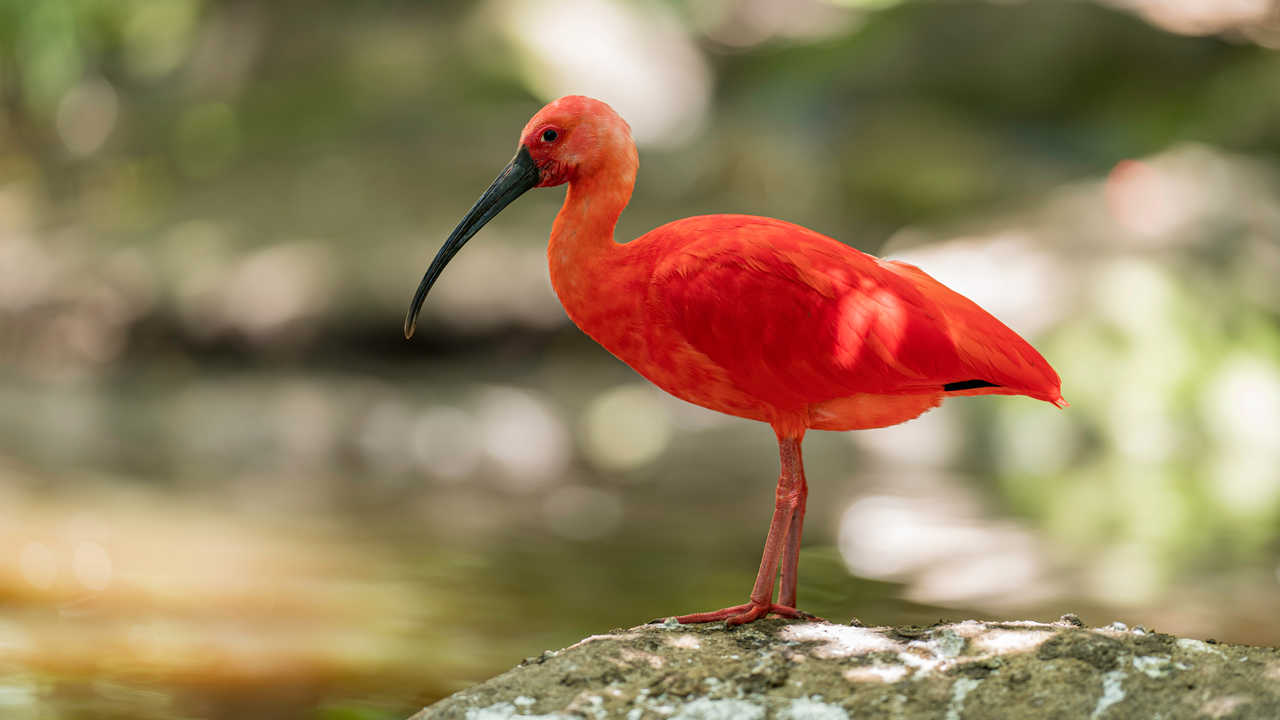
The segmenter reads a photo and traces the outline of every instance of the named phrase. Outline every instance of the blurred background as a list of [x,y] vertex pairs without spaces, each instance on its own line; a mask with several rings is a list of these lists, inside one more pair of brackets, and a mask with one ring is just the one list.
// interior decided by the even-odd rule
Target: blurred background
[[393,718],[583,635],[745,600],[772,508],[778,456],[770,429],[667,398],[570,326],[548,285],[543,248],[563,190],[532,192],[487,227],[452,264],[432,295],[412,343],[399,330],[408,299],[439,243],[507,160],[528,116],[561,93],[607,99],[631,122],[642,153],[637,192],[618,229],[622,239],[691,213],[748,212],[799,222],[870,252],[907,259],[973,298],[1034,342],[1061,373],[1068,411],[1024,398],[960,398],[902,427],[848,434],[811,432],[805,446],[812,497],[800,578],[801,607],[834,620],[884,624],[998,616],[1052,619],[1073,610],[1094,626],[1115,620],[1203,638],[1280,645],[1280,9],[1270,0],[919,3],[888,0],[510,0],[352,3],[215,0],[22,0],[0,3],[0,715],[6,718]]

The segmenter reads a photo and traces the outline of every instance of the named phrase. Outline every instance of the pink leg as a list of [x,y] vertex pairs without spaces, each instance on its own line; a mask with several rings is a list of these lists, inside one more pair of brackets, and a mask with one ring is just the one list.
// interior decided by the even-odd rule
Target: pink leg
[[[779,437],[781,470],[776,493],[775,508],[756,580],[748,603],[711,612],[691,614],[675,618],[679,623],[699,623],[723,620],[731,626],[750,622],[771,613],[786,617],[809,617],[794,608],[795,594],[795,579],[800,539],[799,526],[795,524],[798,519],[802,520],[805,498],[807,494],[801,460],[801,437]],[[773,603],[773,593],[780,562],[783,568],[783,594],[779,603]]]
[[778,600],[781,605],[793,608],[797,606],[798,568],[799,555],[808,490],[803,471],[803,466],[797,453],[797,461],[799,476],[797,492],[799,500],[791,521],[781,560],[781,582]]

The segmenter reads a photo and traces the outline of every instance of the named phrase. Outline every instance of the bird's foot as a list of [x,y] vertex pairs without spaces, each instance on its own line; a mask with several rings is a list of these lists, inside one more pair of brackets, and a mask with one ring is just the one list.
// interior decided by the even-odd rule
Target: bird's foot
[[730,627],[751,622],[771,614],[786,618],[793,618],[822,621],[821,618],[789,606],[772,603],[748,603],[710,612],[696,613],[675,617],[677,623],[688,624],[723,621]]

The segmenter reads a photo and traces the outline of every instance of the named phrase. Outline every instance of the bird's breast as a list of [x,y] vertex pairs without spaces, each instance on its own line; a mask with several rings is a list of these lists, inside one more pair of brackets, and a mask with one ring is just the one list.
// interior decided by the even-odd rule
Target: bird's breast
[[556,272],[553,259],[552,283],[569,317],[579,328],[621,361],[666,392],[691,403],[736,416],[769,422],[777,415],[775,408],[739,388],[720,365],[694,347],[661,313],[661,309],[650,302],[652,293],[660,289],[653,286],[651,264],[640,259],[627,263],[615,261],[612,267],[575,268],[576,272]]

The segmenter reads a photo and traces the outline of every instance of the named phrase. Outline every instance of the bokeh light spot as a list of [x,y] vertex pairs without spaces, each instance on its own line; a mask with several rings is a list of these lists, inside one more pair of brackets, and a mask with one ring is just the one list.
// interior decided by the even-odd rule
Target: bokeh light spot
[[1110,4],[1134,11],[1153,24],[1171,32],[1189,35],[1206,35],[1234,29],[1246,29],[1253,24],[1264,25],[1275,22],[1275,6],[1272,0],[1104,0]]
[[527,81],[546,101],[566,94],[584,94],[606,101],[627,120],[638,143],[671,146],[687,141],[701,126],[708,110],[711,87],[710,72],[704,59],[675,17],[660,4],[647,4],[644,13],[634,4],[609,0],[529,0],[498,5],[508,35],[527,56]]
[[673,434],[672,420],[666,404],[655,387],[637,383],[616,387],[606,391],[595,398],[585,412],[582,423],[584,451],[593,462],[606,470],[623,471],[640,467],[657,459],[667,448]]
[[125,59],[128,69],[138,76],[152,78],[162,76],[175,70],[188,53],[200,8],[197,0],[165,0],[161,2],[145,2],[132,4],[133,14],[124,25]]
[[845,510],[839,525],[838,548],[848,569],[863,577],[908,582],[907,595],[917,601],[937,603],[983,602],[998,605],[1017,595],[1024,599],[1048,591],[1042,552],[1032,534],[1009,522],[995,522],[975,516],[968,503],[885,495],[861,497]]
[[909,422],[893,426],[849,433],[848,437],[858,446],[869,450],[892,462],[907,465],[937,467],[945,465],[952,460],[960,450],[962,438],[960,428],[955,422],[954,410],[946,405],[942,405]]
[[[230,274],[222,291],[224,322],[244,332],[253,339],[261,341],[277,340],[281,332],[299,320],[324,313],[332,293],[333,277],[329,248],[321,244],[300,242],[274,245],[249,254]],[[299,330],[305,329],[294,326],[288,329]]]
[[1262,356],[1239,351],[1227,359],[1206,386],[1203,397],[1203,411],[1211,432],[1219,443],[1242,452],[1262,452],[1269,456],[1280,456],[1280,367]]
[[546,403],[527,392],[514,388],[493,388],[483,393],[478,410],[480,431],[486,455],[498,465],[498,482],[509,490],[527,492],[545,486],[566,469],[569,457],[569,435],[562,422]]
[[1126,543],[1105,549],[1091,566],[1094,593],[1103,601],[1120,605],[1131,605],[1150,601],[1159,588],[1160,582],[1159,570],[1160,564],[1152,555],[1149,547],[1139,543]]
[[889,240],[885,252],[894,258],[916,265],[943,284],[970,299],[1021,333],[1033,336],[1049,328],[1066,314],[1069,304],[1066,279],[1061,271],[1061,259],[1037,247],[1037,238],[1029,232],[1012,230],[985,237],[961,237],[942,243],[934,243],[898,250],[897,246],[913,240],[913,233],[904,232]]
[[1280,505],[1280,463],[1274,455],[1241,452],[1236,449],[1229,449],[1212,457],[1209,468],[1209,482],[1212,495],[1225,510],[1239,519],[1245,520],[1266,521]]
[[74,87],[64,95],[57,108],[56,125],[59,136],[69,151],[78,156],[87,156],[97,151],[110,135],[115,126],[118,112],[118,98],[114,87],[103,78],[91,78]]
[[113,567],[110,556],[104,547],[96,542],[82,541],[76,545],[72,560],[72,571],[77,580],[85,589],[96,592],[104,591],[110,584],[112,579]]
[[413,423],[411,434],[412,451],[415,462],[420,469],[438,479],[453,482],[463,479],[475,470],[483,455],[478,439],[479,433],[476,422],[469,413],[455,407],[441,405],[431,407],[422,412]]

